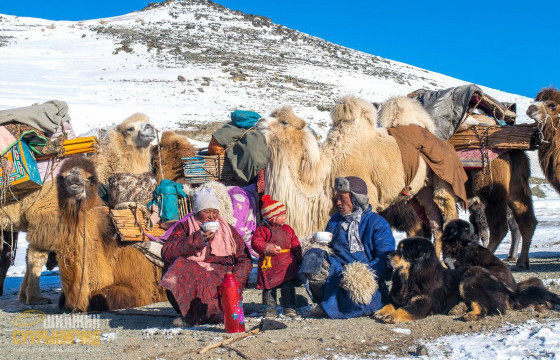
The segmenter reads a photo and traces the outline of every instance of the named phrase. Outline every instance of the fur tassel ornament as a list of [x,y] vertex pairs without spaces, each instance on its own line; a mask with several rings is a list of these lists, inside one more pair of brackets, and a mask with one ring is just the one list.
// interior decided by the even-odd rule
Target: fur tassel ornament
[[354,262],[344,266],[342,273],[342,279],[340,285],[343,289],[347,291],[351,300],[356,303],[361,304],[369,304],[373,296],[378,289],[377,277],[375,273],[370,269],[368,265],[360,262]]

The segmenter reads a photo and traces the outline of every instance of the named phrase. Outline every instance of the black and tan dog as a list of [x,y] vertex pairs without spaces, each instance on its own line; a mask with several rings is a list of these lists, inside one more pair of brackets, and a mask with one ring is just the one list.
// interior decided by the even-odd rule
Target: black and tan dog
[[508,295],[504,285],[482,267],[475,267],[446,270],[441,264],[435,252],[433,244],[427,238],[413,237],[401,241],[391,259],[391,264],[394,270],[392,278],[392,284],[389,296],[389,304],[374,314],[375,318],[386,323],[397,323],[421,319],[433,314],[447,314],[449,310],[462,301],[466,302],[472,310],[463,316],[463,320],[476,320],[488,314],[501,313],[506,312]]
[[504,314],[507,309],[520,308],[546,301],[554,302],[560,300],[557,296],[551,293],[553,298],[541,299],[542,293],[525,292],[515,293],[509,289],[488,270],[480,266],[462,267],[454,269],[445,269],[441,264],[430,241],[424,238],[412,237],[401,241],[392,257],[391,262],[394,270],[388,304],[374,314],[374,318],[385,323],[397,323],[421,319],[433,314],[446,314],[456,305],[460,302],[465,302],[471,310],[460,318],[466,321],[477,320],[487,315],[498,314]]
[[[540,279],[533,277],[518,283],[515,280],[509,266],[503,262],[489,250],[480,244],[472,226],[469,222],[460,219],[449,221],[444,230],[442,237],[442,251],[443,257],[447,265],[452,268],[457,267],[480,266],[486,269],[506,286],[507,288],[515,293],[519,293],[523,291],[529,291],[536,292],[534,295],[537,298],[559,297],[551,293],[547,294],[540,290],[533,288],[538,287],[548,292]],[[548,308],[551,309],[555,306],[549,302],[542,303]]]

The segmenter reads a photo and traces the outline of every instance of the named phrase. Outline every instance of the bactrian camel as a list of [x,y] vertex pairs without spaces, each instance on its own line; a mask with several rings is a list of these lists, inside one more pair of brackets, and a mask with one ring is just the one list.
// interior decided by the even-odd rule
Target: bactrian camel
[[93,162],[85,158],[74,158],[64,163],[57,178],[57,186],[59,214],[56,230],[59,241],[57,252],[63,295],[60,304],[69,309],[100,311],[135,307],[166,300],[165,291],[158,285],[163,270],[149,261],[142,252],[130,245],[117,240],[109,214],[98,194],[99,182]]
[[[469,180],[466,185],[466,190],[470,202],[477,196],[482,203],[483,214],[476,214],[486,218],[489,231],[489,242],[485,245],[492,251],[496,250],[508,231],[507,209],[510,208],[513,216],[519,225],[519,231],[523,240],[521,253],[516,265],[520,267],[529,268],[529,249],[537,223],[534,212],[529,184],[530,170],[528,156],[522,150],[510,150],[492,161],[485,169],[475,169],[467,171]],[[409,121],[401,121],[395,122],[384,118],[384,113],[380,117],[380,123],[383,127],[408,125]],[[408,114],[419,114],[419,111],[409,111],[401,110],[408,119],[413,119],[417,116]],[[516,256],[516,243],[510,252],[512,258]],[[396,98],[387,102],[394,102]],[[476,220],[476,215],[471,218]],[[481,223],[475,223],[480,227]]]
[[[269,152],[265,184],[267,193],[288,206],[287,221],[301,238],[324,228],[330,216],[334,211],[334,178],[344,176],[358,176],[367,183],[369,199],[374,211],[382,211],[394,202],[408,197],[401,194],[405,186],[404,171],[399,148],[393,137],[389,136],[386,129],[377,127],[377,112],[371,103],[348,95],[330,111],[333,123],[324,144],[320,147],[305,121],[295,115],[291,107],[284,107],[275,111],[268,117],[260,119],[256,126],[265,138]],[[443,222],[457,218],[456,200],[450,185],[436,177],[420,157],[420,165],[417,173],[410,185],[410,197],[416,195],[427,214],[438,251],[441,247],[439,242]],[[431,122],[430,116],[418,105],[417,110],[424,121]]]
[[560,193],[560,133],[559,129],[560,99],[560,92],[557,88],[549,87],[541,90],[535,97],[535,102],[528,107],[527,115],[537,122],[543,136],[543,141],[538,150],[538,157],[541,168],[546,178],[558,193]]
[[[58,212],[57,190],[54,182],[50,180],[45,182],[42,188],[23,197],[20,201],[5,204],[0,209],[0,224],[3,229],[12,229],[16,232],[21,231],[27,231],[27,240],[29,244],[26,256],[26,272],[20,288],[19,300],[27,304],[43,304],[50,303],[50,299],[40,295],[39,278],[43,267],[47,260],[49,252],[56,251],[58,240],[54,230],[57,226]],[[106,140],[100,142],[100,151],[93,157],[95,162],[100,164],[102,172],[101,178],[107,179],[112,172],[142,173],[150,170],[150,141],[155,138],[155,131],[147,116],[142,114],[134,114],[125,120],[108,134]],[[66,158],[57,166],[62,166]]]

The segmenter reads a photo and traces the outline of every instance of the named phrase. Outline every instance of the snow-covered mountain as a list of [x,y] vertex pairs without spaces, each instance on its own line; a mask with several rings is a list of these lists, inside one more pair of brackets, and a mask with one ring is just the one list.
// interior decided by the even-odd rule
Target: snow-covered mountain
[[[0,109],[19,107],[55,99],[67,101],[76,133],[119,122],[133,112],[145,112],[160,129],[179,129],[192,130],[192,137],[207,140],[215,122],[229,121],[229,112],[236,109],[250,109],[265,115],[281,105],[289,105],[320,134],[324,134],[330,122],[328,111],[341,95],[355,94],[371,101],[382,101],[394,95],[404,95],[419,88],[438,89],[465,84],[461,80],[330,43],[321,39],[273,23],[267,18],[235,11],[205,0],[187,0],[151,4],[141,11],[117,17],[76,22],[47,20],[0,15],[0,64],[2,83],[0,90]],[[531,99],[487,88],[482,88],[499,101],[517,102],[521,122],[528,121],[524,113]]]

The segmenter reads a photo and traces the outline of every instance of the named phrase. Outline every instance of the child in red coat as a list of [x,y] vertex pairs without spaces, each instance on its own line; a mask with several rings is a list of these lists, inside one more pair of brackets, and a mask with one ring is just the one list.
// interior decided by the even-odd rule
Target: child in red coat
[[257,282],[257,289],[263,289],[262,295],[264,308],[263,318],[275,318],[277,314],[276,305],[277,288],[281,288],[281,295],[280,302],[286,316],[297,317],[295,306],[295,287],[299,285],[298,272],[302,257],[302,251],[300,243],[293,229],[285,223],[286,219],[286,207],[281,203],[273,199],[268,195],[264,195],[262,199],[263,205],[261,211],[263,222],[255,231],[252,238],[252,247],[259,255]]

